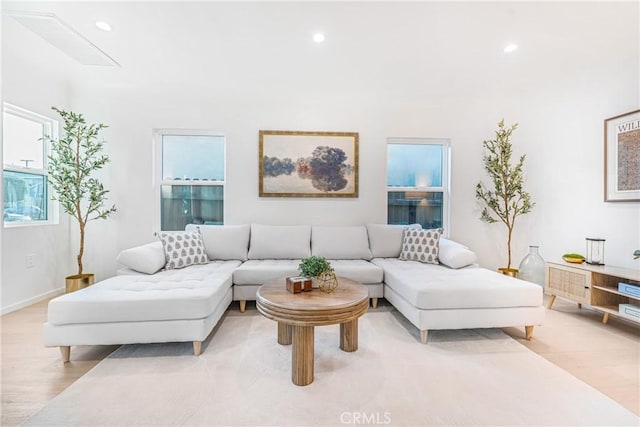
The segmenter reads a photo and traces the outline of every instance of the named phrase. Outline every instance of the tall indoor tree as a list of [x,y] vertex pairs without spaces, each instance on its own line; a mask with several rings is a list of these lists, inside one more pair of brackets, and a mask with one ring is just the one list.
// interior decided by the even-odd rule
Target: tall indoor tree
[[518,124],[514,124],[510,127],[506,127],[503,119],[498,124],[498,128],[495,133],[496,139],[483,141],[484,152],[483,156],[484,168],[488,174],[493,185],[493,189],[489,189],[480,181],[476,186],[476,198],[483,204],[483,208],[480,219],[489,223],[502,222],[507,228],[508,233],[507,244],[508,259],[507,270],[511,270],[511,251],[512,235],[517,217],[531,211],[535,204],[531,199],[530,194],[523,189],[524,180],[523,167],[526,155],[522,155],[516,163],[512,164],[513,147],[510,138]]
[[110,207],[105,206],[108,190],[105,190],[103,185],[93,174],[104,167],[110,161],[107,155],[102,154],[104,142],[98,135],[107,126],[103,124],[87,124],[82,114],[66,111],[56,107],[52,107],[62,118],[64,122],[64,136],[57,140],[48,138],[51,148],[51,153],[49,157],[49,179],[54,192],[52,199],[58,200],[64,211],[76,219],[79,227],[79,251],[77,255],[78,276],[82,276],[84,271],[83,260],[85,245],[85,228],[88,222],[97,219],[105,219],[117,210],[114,204]]

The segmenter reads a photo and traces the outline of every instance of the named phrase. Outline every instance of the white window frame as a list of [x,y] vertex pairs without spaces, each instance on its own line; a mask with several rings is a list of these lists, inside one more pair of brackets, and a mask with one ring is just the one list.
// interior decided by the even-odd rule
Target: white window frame
[[[31,168],[5,164],[3,159],[3,176],[5,171],[8,171],[45,176],[47,184],[47,197],[46,201],[47,211],[47,220],[15,221],[3,221],[3,228],[33,227],[59,224],[59,202],[52,199],[53,189],[50,182],[48,171],[48,157],[50,153],[50,144],[48,140],[43,139],[43,169]],[[43,126],[43,134],[57,141],[59,134],[59,125],[57,120],[36,113],[3,101],[3,113],[10,114],[28,120],[35,122]],[[4,184],[2,190],[2,211],[4,214]],[[3,144],[7,143],[3,140]],[[0,156],[4,156],[1,152]]]
[[[161,231],[161,189],[163,185],[173,185],[212,186],[219,186],[223,187],[223,195],[226,181],[227,167],[227,143],[225,135],[219,132],[209,130],[187,129],[153,129],[153,179],[155,194],[154,227],[154,231]],[[162,167],[163,153],[162,144],[163,136],[212,136],[224,138],[223,156],[224,172],[223,180],[196,181],[172,180],[163,179],[162,172]],[[223,205],[223,222],[226,218],[226,202]]]
[[[408,191],[434,193],[443,193],[443,211],[442,226],[444,230],[444,237],[450,236],[450,203],[451,181],[450,169],[451,149],[451,140],[447,138],[424,138],[408,137],[404,138],[398,137],[387,138],[387,146],[391,144],[411,145],[436,145],[443,146],[442,165],[442,186],[387,186],[387,201],[389,192],[406,192]],[[388,219],[388,202],[385,204],[386,216]],[[388,157],[385,167],[385,172],[388,165]],[[388,180],[386,172],[384,178]]]

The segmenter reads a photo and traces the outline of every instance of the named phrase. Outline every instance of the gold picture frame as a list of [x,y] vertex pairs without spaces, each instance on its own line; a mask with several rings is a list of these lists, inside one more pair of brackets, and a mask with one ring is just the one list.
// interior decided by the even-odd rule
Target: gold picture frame
[[605,202],[640,202],[640,109],[631,112],[605,119],[604,124],[604,138],[605,142],[604,163],[604,198]]
[[259,130],[259,197],[319,197],[358,198],[359,134],[354,132],[328,132]]

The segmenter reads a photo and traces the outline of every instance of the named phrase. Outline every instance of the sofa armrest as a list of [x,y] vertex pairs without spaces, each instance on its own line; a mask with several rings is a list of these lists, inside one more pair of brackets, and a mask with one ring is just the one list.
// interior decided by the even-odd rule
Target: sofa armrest
[[153,274],[162,269],[166,263],[165,253],[161,241],[150,243],[123,250],[118,255],[116,259],[117,263],[127,268],[140,273]]

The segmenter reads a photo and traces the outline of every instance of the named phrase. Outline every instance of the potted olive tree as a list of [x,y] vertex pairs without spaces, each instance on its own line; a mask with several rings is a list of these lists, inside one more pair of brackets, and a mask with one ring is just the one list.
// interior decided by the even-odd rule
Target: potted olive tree
[[52,107],[62,118],[64,122],[64,136],[56,140],[47,138],[51,145],[51,153],[48,158],[49,177],[53,192],[52,199],[58,200],[64,211],[77,221],[79,229],[79,250],[76,258],[78,267],[77,274],[66,277],[66,291],[70,292],[88,286],[94,282],[94,274],[84,272],[83,260],[85,239],[85,228],[88,222],[97,219],[105,219],[117,210],[115,206],[105,207],[106,196],[108,192],[100,181],[93,176],[94,172],[102,169],[109,160],[108,156],[101,153],[105,142],[99,139],[99,132],[108,126],[101,124],[87,124],[82,114],[66,111]]
[[517,123],[508,128],[504,124],[504,120],[500,120],[496,133],[496,139],[483,141],[484,152],[483,156],[484,168],[491,179],[492,189],[487,188],[482,182],[478,182],[476,189],[476,197],[483,206],[480,219],[489,223],[503,222],[507,229],[507,251],[508,259],[506,268],[498,268],[501,273],[516,277],[519,270],[511,268],[511,244],[516,218],[531,211],[535,204],[531,200],[530,194],[523,189],[524,178],[523,173],[523,165],[527,155],[522,155],[516,163],[512,165],[512,145],[509,138],[517,127]]

